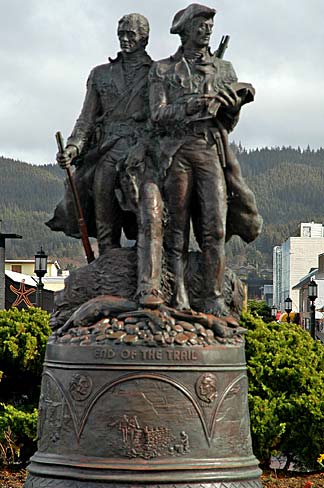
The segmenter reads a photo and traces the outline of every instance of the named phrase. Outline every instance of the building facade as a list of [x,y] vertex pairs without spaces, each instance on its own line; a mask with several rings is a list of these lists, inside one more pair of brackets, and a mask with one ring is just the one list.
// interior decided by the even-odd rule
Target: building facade
[[[28,276],[33,278],[37,281],[38,279],[34,271],[35,261],[31,259],[20,259],[13,260],[9,259],[5,261],[5,270],[6,276],[14,280],[19,281],[23,279],[27,282],[26,280]],[[64,289],[64,279],[70,274],[66,271],[62,271],[58,261],[54,261],[48,260],[47,265],[47,273],[42,279],[45,289],[53,291],[58,291]],[[21,274],[20,279],[19,278],[17,274]],[[33,282],[35,286],[35,281],[33,281]]]
[[317,285],[317,297],[315,301],[315,336],[324,344],[324,254],[318,255],[318,267],[312,270],[297,283],[293,288],[299,292],[299,303],[300,323],[305,330],[310,330],[311,315],[308,288],[308,286],[313,279]]
[[283,244],[274,248],[273,253],[273,289],[274,305],[283,312],[284,310],[284,301],[289,296],[292,300],[293,311],[299,312],[299,304],[300,298],[298,289],[293,289],[298,282],[314,268],[318,268],[318,256],[324,252],[324,225],[312,222],[310,223],[301,223],[300,228],[300,237],[289,237]]

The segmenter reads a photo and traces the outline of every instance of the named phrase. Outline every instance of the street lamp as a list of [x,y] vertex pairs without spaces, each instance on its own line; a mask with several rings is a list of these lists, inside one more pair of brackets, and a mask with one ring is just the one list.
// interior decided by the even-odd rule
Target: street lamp
[[285,300],[285,310],[287,314],[287,323],[290,323],[290,314],[292,310],[292,301],[290,297],[287,297]]
[[275,320],[277,315],[277,311],[278,311],[276,306],[274,304],[271,308],[271,316],[273,320]]
[[318,287],[317,283],[313,280],[311,280],[308,285],[308,296],[310,303],[310,330],[311,336],[314,340],[315,338],[315,301],[318,295],[317,296],[318,291]]
[[42,277],[47,273],[47,256],[41,247],[40,251],[35,254],[35,266],[34,271],[38,278],[37,287],[36,302],[36,306],[42,308],[43,308],[43,291],[44,285],[42,281]]

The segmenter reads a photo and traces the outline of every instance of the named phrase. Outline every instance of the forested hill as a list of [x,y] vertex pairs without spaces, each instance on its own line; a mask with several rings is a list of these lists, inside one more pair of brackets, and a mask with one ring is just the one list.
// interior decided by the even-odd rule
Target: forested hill
[[51,232],[44,224],[51,216],[57,202],[62,198],[64,186],[64,172],[56,165],[49,165],[37,166],[6,158],[0,156],[0,216],[3,232],[13,232],[23,236],[22,240],[7,240],[6,245],[6,258],[32,258],[41,245],[51,257],[60,258],[64,256],[70,258],[80,254],[81,249],[78,241],[74,239],[65,237],[64,234]]
[[311,150],[309,147],[303,151],[300,148],[284,147],[267,148],[257,149],[250,151],[245,150],[241,145],[235,146],[244,175],[248,177],[258,175],[277,167],[278,163],[283,162],[289,164],[299,164],[308,166],[321,167],[324,161],[324,148],[317,150]]
[[[324,149],[312,150],[308,148],[304,150],[289,147],[277,148],[265,148],[247,151],[239,145],[235,147],[243,173],[256,195],[259,209],[264,219],[264,231],[255,243],[247,248],[236,238],[228,250],[229,258],[244,263],[245,259],[262,263],[271,262],[272,247],[282,242],[290,235],[296,235],[298,224],[302,221],[311,221],[324,222]],[[0,201],[0,217],[3,222],[3,230],[23,235],[24,239],[8,242],[6,254],[8,258],[25,257],[32,257],[40,244],[52,256],[62,260],[62,257],[71,258],[82,254],[79,241],[66,237],[61,233],[53,233],[43,224],[52,214],[53,210],[63,193],[64,172],[56,165],[38,166],[0,157],[1,182]]]
[[[255,193],[259,210],[264,220],[263,234],[249,247],[248,254],[261,263],[266,260],[271,263],[273,246],[280,244],[290,236],[299,236],[298,223],[307,221],[324,222],[324,149],[312,150],[308,148],[304,150],[289,147],[277,148],[265,148],[248,151],[238,145],[236,149],[243,173],[250,186]],[[236,243],[236,252],[240,253],[241,245]],[[258,251],[256,257],[253,251]]]

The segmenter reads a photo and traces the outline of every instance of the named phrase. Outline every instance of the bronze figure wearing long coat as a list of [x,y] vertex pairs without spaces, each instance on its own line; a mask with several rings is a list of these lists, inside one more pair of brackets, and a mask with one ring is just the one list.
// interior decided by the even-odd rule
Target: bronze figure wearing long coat
[[[150,163],[145,151],[149,145],[148,124],[149,113],[148,92],[148,74],[152,61],[144,49],[148,41],[149,27],[147,19],[139,14],[128,14],[119,21],[118,32],[121,50],[116,59],[94,68],[88,78],[86,95],[81,113],[67,142],[65,154],[58,156],[58,162],[63,168],[76,156],[76,167],[74,178],[79,194],[89,236],[97,237],[100,255],[111,248],[119,247],[122,226],[127,237],[138,241],[138,292],[144,305],[147,301],[157,303],[162,302],[159,292],[161,267],[162,231],[162,202],[154,172],[145,169]],[[68,185],[64,198],[57,206],[54,216],[47,224],[52,230],[63,231],[69,236],[80,237],[73,199]],[[130,174],[133,170],[141,176]]]
[[[99,253],[104,253],[105,248],[119,246],[121,227],[123,218],[125,231],[129,238],[136,239],[136,227],[134,227],[133,217],[128,213],[123,215],[115,195],[115,190],[119,185],[118,169],[128,157],[129,149],[135,145],[142,136],[142,132],[145,128],[148,115],[147,100],[147,76],[152,61],[144,51],[134,58],[134,63],[124,62],[121,52],[114,61],[98,66],[92,70],[87,83],[87,91],[82,111],[66,144],[75,146],[81,156],[74,175],[84,211],[89,235],[98,239]],[[53,219],[47,223],[52,230],[61,230],[70,236],[79,237],[79,232],[75,215],[72,196],[68,187],[65,198],[58,206]]]
[[247,242],[256,238],[260,231],[262,220],[257,211],[254,195],[243,180],[238,162],[229,147],[227,135],[236,125],[242,104],[253,100],[254,88],[247,84],[237,84],[237,78],[231,64],[212,54],[208,46],[215,10],[194,3],[175,15],[171,32],[181,34],[182,45],[174,56],[154,63],[150,72],[150,98],[151,116],[160,132],[161,163],[167,173],[164,187],[168,216],[168,224],[165,240],[170,266],[175,275],[174,306],[178,308],[186,308],[190,306],[184,281],[185,260],[189,242],[190,216],[192,220],[197,239],[203,254],[205,285],[205,311],[218,314],[226,314],[222,293],[225,257],[225,238],[237,233]]

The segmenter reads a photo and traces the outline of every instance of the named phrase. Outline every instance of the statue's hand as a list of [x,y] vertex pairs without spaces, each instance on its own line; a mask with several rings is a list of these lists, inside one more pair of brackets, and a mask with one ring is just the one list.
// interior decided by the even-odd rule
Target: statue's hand
[[78,151],[76,147],[71,145],[72,146],[67,146],[63,152],[58,152],[56,156],[56,159],[58,163],[61,168],[65,169],[70,165],[74,158],[78,155]]
[[186,111],[187,115],[192,115],[202,110],[206,107],[207,103],[207,101],[206,97],[197,95],[194,95],[187,100],[186,105]]
[[215,101],[218,101],[230,111],[233,113],[235,113],[239,111],[241,107],[242,100],[231,86],[227,84],[224,88],[219,90],[219,91],[215,96]]

